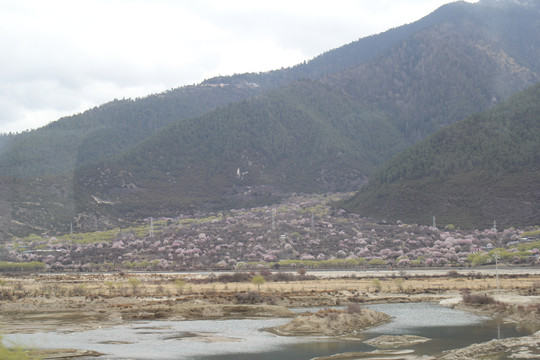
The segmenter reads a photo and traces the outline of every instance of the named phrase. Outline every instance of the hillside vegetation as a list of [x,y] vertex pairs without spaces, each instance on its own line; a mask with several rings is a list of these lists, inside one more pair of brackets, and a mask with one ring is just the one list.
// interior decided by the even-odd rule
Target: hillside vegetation
[[[405,146],[401,136],[391,125],[385,114],[362,109],[347,101],[332,89],[316,86],[309,80],[267,95],[231,106],[192,120],[176,123],[113,161],[81,169],[76,176],[76,201],[79,213],[89,210],[119,218],[131,211],[134,218],[172,214],[179,209],[206,208],[245,207],[275,201],[284,194],[291,192],[309,192],[332,191],[358,188],[375,165]],[[373,134],[385,136],[387,142],[381,143]],[[91,198],[97,197],[113,205],[98,203]]]
[[148,219],[131,226],[103,231],[67,234],[62,236],[32,235],[22,238],[15,238],[0,247],[0,268],[10,271],[45,263],[50,270],[65,271],[110,271],[116,268],[128,270],[183,270],[217,268],[222,269],[267,268],[357,268],[363,266],[396,266],[400,267],[423,266],[477,266],[491,263],[497,254],[501,263],[534,265],[538,260],[540,233],[538,227],[476,230],[465,230],[446,224],[446,229],[422,225],[408,225],[400,222],[382,223],[331,207],[349,194],[335,194],[331,196],[291,196],[277,205],[208,213],[182,214],[174,218]]
[[[420,30],[386,50],[373,60],[318,79],[298,81],[272,92],[218,109],[201,117],[175,123],[115,159],[82,169],[75,178],[77,213],[94,218],[104,216],[108,219],[156,216],[173,216],[177,211],[185,209],[247,207],[275,201],[285,193],[304,192],[348,191],[357,189],[371,174],[374,168],[411,144],[446,126],[493,105],[540,79],[533,70],[521,65],[506,52],[503,37],[493,41],[498,32],[485,33],[491,28],[481,16],[483,10],[462,2],[440,8],[436,17],[445,19],[435,25]],[[499,20],[505,20],[503,14],[497,14]]]
[[247,73],[228,76],[220,76],[206,80],[196,85],[185,86],[140,98],[115,100],[81,113],[59,119],[39,129],[18,134],[0,134],[0,169],[2,175],[23,178],[48,175],[73,173],[75,167],[105,159],[129,148],[155,133],[159,129],[177,121],[202,115],[219,107],[258,95],[267,90],[279,88],[299,79],[315,78],[342,71],[348,68],[371,60],[393,45],[415,32],[433,25],[438,19],[427,17],[420,21],[365,38],[326,52],[307,62],[288,68],[260,73]]
[[494,220],[504,226],[540,223],[540,113],[540,83],[496,107],[445,128],[395,157],[373,175],[368,186],[364,187],[356,196],[344,205],[348,210],[372,216],[417,223],[430,224],[433,215],[442,222],[466,227],[486,226]]

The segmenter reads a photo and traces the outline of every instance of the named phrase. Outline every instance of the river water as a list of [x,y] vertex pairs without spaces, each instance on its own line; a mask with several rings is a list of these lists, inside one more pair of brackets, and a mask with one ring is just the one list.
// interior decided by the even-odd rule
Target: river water
[[[110,328],[68,333],[55,332],[26,334],[10,334],[4,336],[4,343],[14,342],[15,344],[39,348],[68,348],[92,350],[107,354],[97,359],[108,360],[131,359],[136,360],[165,359],[169,360],[189,359],[200,360],[204,359],[217,360],[299,360],[348,352],[369,352],[375,349],[359,340],[346,340],[315,337],[303,338],[277,336],[262,330],[287,323],[291,319],[244,319],[240,320],[177,321],[154,321],[134,322]],[[413,355],[417,356],[437,354],[443,351],[493,339],[529,335],[528,331],[517,329],[515,325],[501,324],[496,321],[429,303],[405,303],[369,305],[368,307],[384,312],[394,317],[392,322],[369,330],[362,334],[363,341],[383,334],[394,335],[408,334],[429,337],[431,341],[408,348]]]

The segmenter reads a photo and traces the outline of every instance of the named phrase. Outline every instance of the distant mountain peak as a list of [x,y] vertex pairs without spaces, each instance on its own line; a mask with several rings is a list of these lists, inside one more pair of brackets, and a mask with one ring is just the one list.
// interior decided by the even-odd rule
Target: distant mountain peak
[[539,2],[535,0],[479,0],[479,4],[483,5],[500,7],[504,8],[509,7],[516,7],[514,6],[529,8],[538,8],[539,6]]

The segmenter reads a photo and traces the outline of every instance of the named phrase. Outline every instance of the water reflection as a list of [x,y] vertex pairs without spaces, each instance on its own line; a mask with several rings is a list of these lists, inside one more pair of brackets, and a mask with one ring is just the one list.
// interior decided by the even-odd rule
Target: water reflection
[[398,335],[411,334],[431,338],[431,341],[411,347],[418,354],[432,355],[441,353],[442,351],[464,347],[474,343],[478,343],[503,338],[530,335],[530,332],[510,324],[504,324],[497,320],[492,320],[488,318],[474,315],[466,312],[443,307],[435,304],[418,303],[416,304],[390,304],[370,305],[369,307],[386,313],[395,317],[392,322],[370,330],[366,332],[366,336],[377,335]]
[[433,303],[396,303],[392,304],[376,304],[366,306],[372,309],[383,312],[395,318],[391,323],[383,325],[369,332],[384,334],[393,334],[397,335],[404,334],[410,334],[411,329],[422,327],[431,327],[435,328],[443,326],[449,326],[453,327],[477,325],[484,323],[488,318],[475,315],[462,311],[444,307],[438,305]]
[[[524,330],[520,331],[513,325],[505,324],[483,317],[429,303],[407,303],[403,304],[380,304],[366,306],[375,310],[384,312],[394,317],[392,322],[369,330],[363,333],[364,340],[382,335],[416,335],[430,338],[432,341],[408,347],[414,352],[407,355],[413,358],[417,356],[439,354],[443,351],[467,346],[473,343],[488,341],[498,337],[502,338],[527,335],[531,333]],[[301,343],[289,345],[285,348],[278,351],[254,354],[246,353],[229,355],[223,354],[204,358],[212,360],[254,360],[258,359],[279,360],[307,359],[349,352],[370,352],[376,349],[360,341],[356,341],[333,339],[320,339],[314,343]],[[300,308],[296,312],[303,312]],[[197,359],[203,360],[203,356]]]

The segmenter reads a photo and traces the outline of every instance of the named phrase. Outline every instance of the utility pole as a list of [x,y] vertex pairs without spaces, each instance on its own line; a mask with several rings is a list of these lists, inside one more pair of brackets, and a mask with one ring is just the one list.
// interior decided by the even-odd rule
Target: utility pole
[[432,227],[435,228],[436,228],[436,219],[434,215],[433,218],[433,223]]
[[150,221],[150,226],[149,235],[150,237],[154,237],[153,219],[151,216]]
[[497,293],[499,293],[499,278],[498,267],[498,263],[499,255],[495,255],[492,257],[494,257],[496,264],[496,275],[497,289]]
[[276,210],[274,207],[272,210],[272,216],[271,233],[272,233],[271,235],[273,239],[273,240],[277,240],[276,230],[275,219],[276,214]]

